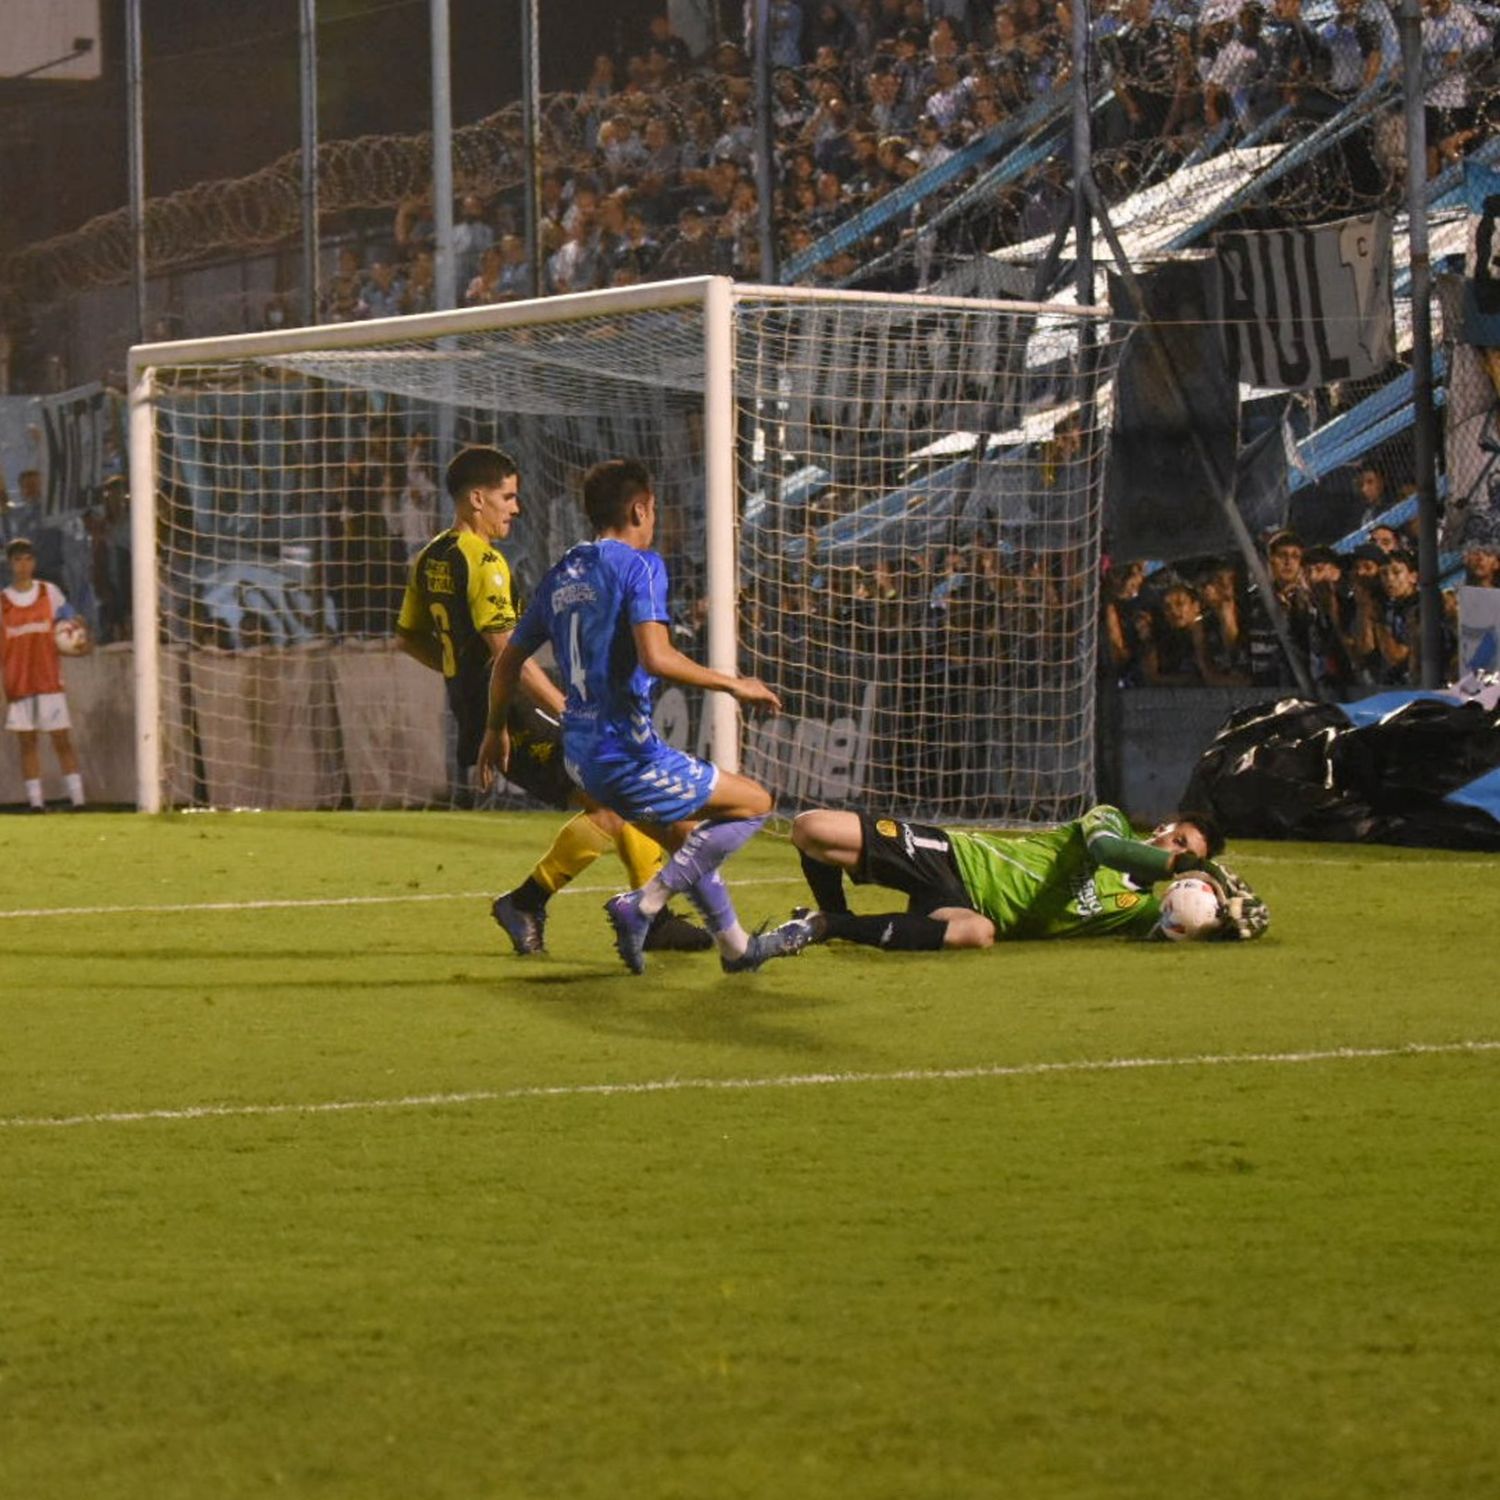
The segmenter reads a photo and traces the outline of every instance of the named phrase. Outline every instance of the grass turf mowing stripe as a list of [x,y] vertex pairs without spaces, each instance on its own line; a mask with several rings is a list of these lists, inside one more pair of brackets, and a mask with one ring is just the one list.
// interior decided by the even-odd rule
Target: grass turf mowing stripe
[[1253,1065],[1283,1065],[1500,1052],[1500,1040],[1470,1040],[1446,1043],[1411,1043],[1382,1047],[1352,1047],[1290,1052],[1123,1058],[856,1073],[818,1073],[749,1078],[672,1078],[632,1082],[524,1087],[405,1096],[397,1098],[300,1103],[190,1106],[186,1108],[109,1112],[61,1117],[0,1117],[0,1129],[60,1128],[97,1124],[129,1124],[153,1121],[175,1122],[203,1119],[370,1112],[549,1098],[626,1096],[693,1091],[736,1091],[825,1087],[855,1084],[946,1082],[1140,1070]]

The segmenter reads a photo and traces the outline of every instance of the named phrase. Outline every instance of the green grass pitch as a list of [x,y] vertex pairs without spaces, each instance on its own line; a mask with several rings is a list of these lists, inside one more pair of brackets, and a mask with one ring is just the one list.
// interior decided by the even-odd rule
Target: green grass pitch
[[[558,822],[538,814],[6,818],[0,897],[0,1496],[13,1500],[231,1500],[260,1497],[840,1498],[1482,1497],[1500,1495],[1500,1022],[1493,976],[1500,860],[1432,852],[1250,844],[1233,861],[1272,905],[1271,935],[1242,949],[1091,941],[942,956],[825,949],[730,980],[710,955],[660,957],[636,980],[613,957],[599,906],[620,872],[605,859],[553,905],[549,956],[518,961],[489,920],[485,896],[523,875]],[[761,837],[729,867],[746,920],[781,916],[803,896],[789,844]]]

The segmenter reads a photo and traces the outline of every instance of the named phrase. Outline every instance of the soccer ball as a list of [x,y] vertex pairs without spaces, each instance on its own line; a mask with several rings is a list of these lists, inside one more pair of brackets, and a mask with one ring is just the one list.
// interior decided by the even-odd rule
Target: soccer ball
[[54,627],[54,638],[58,651],[64,656],[80,656],[88,650],[89,641],[87,628],[83,621],[75,616],[57,621]]
[[1162,897],[1159,925],[1162,936],[1173,941],[1201,940],[1211,935],[1218,928],[1221,911],[1220,893],[1212,881],[1200,874],[1188,874],[1173,880]]

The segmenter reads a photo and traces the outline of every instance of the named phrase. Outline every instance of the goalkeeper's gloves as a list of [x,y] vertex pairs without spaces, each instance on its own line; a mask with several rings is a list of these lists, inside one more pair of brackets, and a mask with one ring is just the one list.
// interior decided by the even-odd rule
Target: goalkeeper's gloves
[[1219,887],[1222,893],[1220,925],[1216,938],[1221,941],[1249,941],[1262,936],[1269,926],[1270,917],[1268,908],[1243,879],[1227,868],[1210,860],[1201,861],[1201,868]]

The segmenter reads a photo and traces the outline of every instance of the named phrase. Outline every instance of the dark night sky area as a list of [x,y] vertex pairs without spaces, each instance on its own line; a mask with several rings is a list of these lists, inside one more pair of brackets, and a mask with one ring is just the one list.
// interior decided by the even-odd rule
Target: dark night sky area
[[[143,0],[147,192],[154,198],[207,179],[242,177],[298,146],[298,0]],[[124,0],[103,0],[103,76],[97,83],[0,83],[0,251],[63,232],[126,204]],[[322,139],[422,131],[430,125],[429,0],[318,0],[319,131]],[[519,0],[450,0],[453,112],[456,127],[492,112],[520,96]],[[635,46],[659,0],[541,0],[541,65],[544,90],[581,86],[596,50],[623,52]]]

